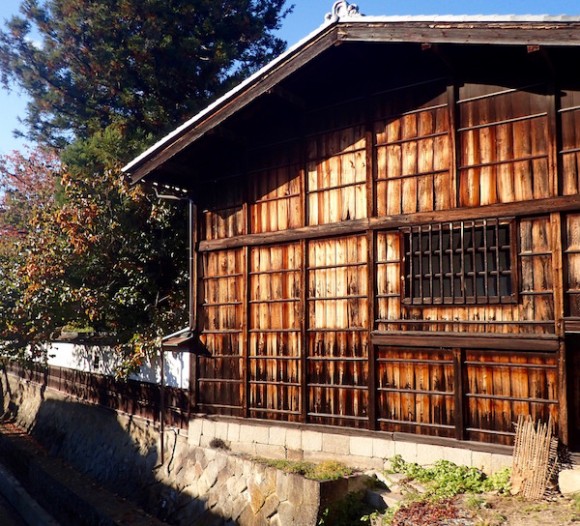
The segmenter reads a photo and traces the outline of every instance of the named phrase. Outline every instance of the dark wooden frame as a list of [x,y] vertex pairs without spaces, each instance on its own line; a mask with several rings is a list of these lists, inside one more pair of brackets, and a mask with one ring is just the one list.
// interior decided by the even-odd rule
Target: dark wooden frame
[[[400,228],[402,248],[401,255],[401,299],[403,304],[407,306],[460,305],[510,303],[517,303],[519,298],[519,288],[517,258],[517,232],[514,219],[496,218],[487,218],[479,220],[439,223]],[[409,253],[405,247],[410,243],[409,250],[413,252],[413,234],[420,236],[428,235],[430,249],[426,251],[420,250],[420,273],[415,273],[413,267],[413,258],[409,261]],[[460,269],[455,269],[453,265],[454,255],[444,256],[442,247],[444,232],[448,233],[450,246],[453,246],[454,236],[459,235],[461,242],[460,249],[451,249],[454,253],[459,253],[461,262]],[[496,253],[496,271],[488,271],[488,257],[487,234],[488,222],[491,222],[495,232],[496,244],[490,249]],[[467,248],[463,246],[464,232],[471,230],[472,240],[476,238],[475,234],[477,229],[482,229],[484,246]],[[422,289],[422,283],[418,294],[412,289],[412,282],[417,278],[422,282],[424,276],[429,276],[430,295],[426,295]],[[506,270],[500,267],[500,249],[509,249],[509,262],[510,268]],[[502,225],[508,228],[509,240],[507,247],[498,245],[500,236],[499,229]],[[511,293],[502,295],[500,281],[502,275],[509,275]],[[432,232],[439,232],[439,250],[431,250]],[[477,294],[477,275],[484,275],[484,294]],[[460,274],[462,294],[455,294],[454,285],[456,274]],[[480,270],[475,263],[475,254],[482,251],[484,270]],[[492,280],[496,281],[497,296],[488,294],[488,281]],[[439,274],[432,271],[432,260],[439,251]],[[473,279],[473,295],[466,295],[467,286],[462,283],[468,279]],[[434,295],[434,275],[439,275],[440,295]],[[429,271],[424,273],[421,267],[423,256],[429,258]],[[470,252],[473,266],[472,270],[468,272],[464,261]],[[445,281],[450,281],[450,296],[445,296]],[[444,263],[448,259],[451,263],[447,272]],[[496,272],[498,277],[492,278],[488,277]],[[406,285],[411,282],[411,291]],[[406,236],[410,236],[409,242]]]

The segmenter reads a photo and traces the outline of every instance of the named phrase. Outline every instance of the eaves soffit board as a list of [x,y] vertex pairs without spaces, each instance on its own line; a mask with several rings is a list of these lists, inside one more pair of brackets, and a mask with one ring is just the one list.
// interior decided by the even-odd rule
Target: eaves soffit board
[[477,16],[397,16],[379,17],[375,16],[349,17],[327,22],[189,120],[167,135],[124,167],[123,172],[131,176],[134,184],[249,103],[268,91],[299,68],[338,42],[359,41],[437,43],[539,44],[548,45],[580,45],[580,17],[536,15],[514,16]]

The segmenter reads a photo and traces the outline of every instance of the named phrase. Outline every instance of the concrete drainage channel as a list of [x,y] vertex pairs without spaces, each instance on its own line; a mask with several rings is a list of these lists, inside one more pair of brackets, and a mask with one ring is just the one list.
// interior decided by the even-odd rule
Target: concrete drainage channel
[[0,465],[0,492],[15,510],[22,522],[28,526],[62,526],[47,513],[26,491],[14,476],[4,467]]
[[50,456],[30,442],[23,434],[14,433],[12,429],[0,423],[0,485],[0,491],[21,516],[22,522],[28,526],[162,526],[164,523],[150,516],[130,502],[106,490],[84,475],[80,474],[58,459]]

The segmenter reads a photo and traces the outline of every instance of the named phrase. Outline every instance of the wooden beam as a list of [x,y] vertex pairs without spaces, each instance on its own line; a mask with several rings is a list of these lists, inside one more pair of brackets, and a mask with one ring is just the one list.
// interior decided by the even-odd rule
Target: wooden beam
[[517,334],[501,335],[469,332],[469,333],[406,331],[376,332],[372,333],[371,342],[376,345],[384,346],[424,347],[437,348],[437,347],[452,348],[482,349],[526,351],[540,351],[555,352],[559,350],[560,340],[554,335],[537,334],[532,336],[528,334]]
[[463,44],[555,46],[571,46],[580,44],[580,24],[565,22],[540,22],[536,23],[510,22],[414,22],[371,22],[364,24],[356,23],[348,23],[340,24],[340,39],[344,41],[387,42],[440,43]]
[[[191,331],[197,332],[198,328],[199,282],[199,255],[197,250],[197,246],[199,233],[199,221],[200,215],[194,203],[189,200],[189,232],[188,236],[189,252],[189,324]],[[190,415],[193,409],[196,410],[198,399],[198,380],[199,362],[198,353],[190,355],[190,367],[189,395]]]
[[395,229],[405,226],[410,226],[433,223],[500,217],[525,217],[560,212],[580,210],[580,194],[555,197],[520,202],[496,204],[470,208],[459,208],[447,210],[423,212],[405,215],[392,215],[373,218],[347,221],[325,225],[307,226],[290,230],[249,235],[245,235],[224,239],[205,241],[199,242],[199,251],[219,250],[247,246],[256,246],[289,242],[304,239],[314,239],[342,235],[360,234],[370,229],[376,230]]
[[564,322],[565,333],[580,333],[580,319],[565,319]]

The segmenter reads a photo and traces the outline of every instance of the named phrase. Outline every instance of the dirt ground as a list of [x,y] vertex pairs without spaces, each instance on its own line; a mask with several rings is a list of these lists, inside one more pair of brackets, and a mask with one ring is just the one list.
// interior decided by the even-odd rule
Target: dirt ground
[[458,497],[436,503],[418,502],[400,510],[395,516],[392,523],[393,526],[573,526],[580,526],[580,499],[575,501],[559,496],[555,496],[539,501],[525,501],[519,498],[489,495],[463,495]]
[[474,515],[474,526],[550,526],[566,526],[573,525],[578,526],[580,522],[580,507],[577,502],[560,496],[556,496],[536,502],[531,502],[512,497],[486,497],[487,506],[475,511]]

